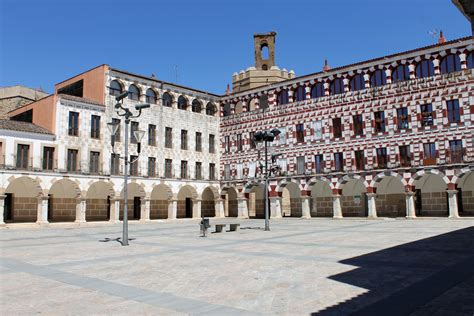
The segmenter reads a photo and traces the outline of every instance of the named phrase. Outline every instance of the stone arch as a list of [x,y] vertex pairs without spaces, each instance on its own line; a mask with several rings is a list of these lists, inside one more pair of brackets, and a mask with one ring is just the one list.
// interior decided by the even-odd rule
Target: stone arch
[[168,212],[170,200],[173,198],[173,193],[171,189],[168,185],[164,184],[160,184],[153,186],[152,190],[150,194],[150,219],[168,219]]
[[346,175],[344,176],[338,180],[335,186],[336,189],[342,189],[342,186],[351,180],[361,180],[363,184],[366,189],[369,187],[369,183],[365,180],[365,178],[359,175]]
[[215,217],[216,215],[216,210],[215,205],[216,201],[219,197],[219,195],[218,191],[215,187],[211,186],[207,186],[209,187],[204,188],[201,194],[201,216],[206,217]]
[[216,106],[211,102],[208,102],[206,106],[206,115],[215,116],[215,115],[217,112]]
[[474,166],[470,166],[461,170],[459,177],[456,178],[457,191],[458,211],[460,216],[474,216]]
[[243,102],[241,101],[240,101],[236,103],[235,108],[235,114],[239,114],[243,112],[244,112]]
[[111,209],[112,199],[115,195],[114,187],[112,183],[100,180],[101,181],[92,182],[89,187],[85,195],[86,201],[86,221],[103,221],[110,220],[110,213]]
[[377,214],[382,217],[403,217],[407,214],[406,209],[406,197],[405,192],[408,182],[398,173],[391,171],[388,171],[377,174],[371,182],[370,186],[374,189],[377,194],[375,199]]
[[300,184],[296,181],[287,181],[279,184],[281,192],[281,204],[282,216],[301,217],[302,215],[302,203],[301,198],[302,188]]
[[189,185],[183,185],[179,187],[177,195],[177,218],[193,218],[193,206],[194,202],[198,197],[197,191],[193,186]]
[[382,181],[384,178],[389,177],[393,177],[399,179],[404,187],[408,186],[408,182],[399,174],[395,172],[391,171],[387,171],[385,172],[379,173],[375,175],[373,179],[370,183],[370,187],[376,187],[376,184]]
[[[140,220],[141,216],[144,199],[146,195],[145,189],[143,184],[140,184],[136,182],[128,183],[127,191],[128,209],[127,216],[128,214],[128,219],[133,220]],[[123,211],[124,203],[120,203],[120,207],[121,209],[120,213],[121,219],[123,216]],[[123,202],[124,200],[124,193],[123,188],[120,195]]]
[[221,197],[224,198],[224,212],[226,217],[238,217],[238,201],[237,203],[238,192],[237,188],[229,186],[227,186],[222,188],[221,193]]
[[181,95],[178,97],[177,104],[178,109],[185,110],[187,110],[189,104],[188,100],[185,96]]
[[359,175],[353,175],[349,176],[347,175],[337,181],[336,187],[341,193],[341,205],[342,215],[345,217],[364,217],[368,215],[368,205],[366,199],[367,187],[368,189],[369,185],[365,178]]
[[259,182],[248,182],[244,188],[244,193],[248,198],[247,203],[248,201],[248,209],[249,217],[260,218],[264,218],[265,202],[265,197],[264,184]]
[[311,197],[310,202],[310,212],[312,217],[333,217],[332,196],[332,191],[334,187],[333,183],[328,179],[324,177],[313,177],[306,183],[305,190]]
[[441,172],[439,170],[431,169],[421,170],[412,176],[408,182],[410,186],[415,193],[415,211],[417,216],[439,216],[443,217],[448,216],[447,188],[450,183],[449,179]]
[[304,188],[300,183],[300,182],[295,179],[291,178],[285,178],[287,179],[282,179],[278,184],[275,190],[277,191],[275,192],[279,192],[281,193],[286,186],[290,183],[293,183],[298,186],[299,190],[303,192]]
[[58,179],[51,184],[48,196],[49,197],[48,204],[48,221],[53,222],[70,222],[76,220],[76,207],[78,202],[78,198],[81,197],[81,191],[77,183],[69,179]]
[[19,177],[10,177],[8,180],[8,184],[4,191],[6,197],[4,203],[4,222],[34,222],[37,220],[37,216],[39,199],[44,195],[39,180],[26,176],[21,176]]
[[257,110],[257,105],[256,107],[257,102],[257,98],[251,98],[248,103],[248,107],[249,111],[253,111]]
[[420,179],[425,175],[428,174],[439,175],[447,185],[449,185],[451,181],[450,182],[449,178],[440,171],[435,169],[427,169],[425,170],[421,170],[415,173],[410,179],[408,183],[411,187],[414,183],[414,182]]
[[199,113],[203,112],[202,111],[202,105],[201,101],[197,100],[199,99],[194,99],[192,102],[191,108],[192,106],[192,112]]

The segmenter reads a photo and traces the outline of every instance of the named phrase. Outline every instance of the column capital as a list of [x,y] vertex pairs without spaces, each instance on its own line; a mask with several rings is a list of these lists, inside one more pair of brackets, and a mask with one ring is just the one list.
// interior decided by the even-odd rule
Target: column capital
[[367,197],[375,197],[378,195],[375,193],[366,193]]
[[416,193],[412,191],[408,191],[404,193],[406,194],[404,195],[410,196],[414,196]]
[[445,191],[449,194],[456,194],[459,192],[456,190],[449,190],[449,189]]

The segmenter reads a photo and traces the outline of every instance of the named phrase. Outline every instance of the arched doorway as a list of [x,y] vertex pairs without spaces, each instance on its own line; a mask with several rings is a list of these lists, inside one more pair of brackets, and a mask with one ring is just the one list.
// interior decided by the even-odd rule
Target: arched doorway
[[362,179],[355,179],[350,179],[341,185],[342,187],[341,205],[342,213],[343,217],[368,217],[368,207],[366,193],[366,188],[364,184]]
[[208,187],[203,190],[201,197],[201,216],[204,217],[214,217],[216,216],[215,207],[215,201],[218,197],[218,195],[217,190],[213,187]]
[[227,187],[222,190],[222,195],[223,195],[225,199],[224,208],[224,212],[226,217],[238,217],[238,210],[237,193],[236,189],[232,187]]
[[[127,214],[129,220],[140,220],[142,211],[142,207],[145,207],[144,203],[145,192],[143,188],[139,184],[135,183],[129,183],[127,189],[128,210]],[[124,194],[122,189],[121,196],[122,200],[120,204],[120,219],[123,220],[124,198]]]
[[310,207],[311,217],[333,217],[332,192],[330,185],[324,181],[316,181],[311,188],[311,200]]
[[92,183],[89,188],[86,194],[86,221],[105,221],[110,220],[111,216],[110,212],[111,208],[111,199],[114,195],[114,192],[112,184],[104,181],[100,181]]
[[297,184],[292,182],[290,182],[285,184],[282,190],[281,208],[283,217],[301,217],[302,215],[301,191]]
[[178,198],[177,205],[177,218],[192,218],[193,216],[193,209],[194,201],[197,197],[197,195],[196,190],[192,187],[188,185],[186,185],[181,188],[178,193],[177,200]]
[[55,182],[51,187],[49,191],[48,212],[48,221],[53,222],[71,222],[75,221],[76,217],[76,209],[78,201],[77,199],[80,195],[80,191],[78,185],[72,181],[68,179],[62,179]]
[[469,171],[458,179],[458,186],[457,184],[458,192],[458,210],[459,216],[474,216],[474,171]]
[[168,212],[169,202],[172,197],[172,191],[167,185],[163,184],[159,184],[154,187],[151,193],[150,208],[150,219],[168,219]]
[[[265,218],[265,197],[264,184],[258,183],[252,185],[249,191],[248,196],[248,212],[250,218]],[[270,208],[269,211],[270,213]]]
[[4,220],[6,223],[13,222],[34,222],[37,220],[39,199],[42,195],[41,188],[37,182],[31,178],[27,177],[20,177],[13,180],[7,187],[5,191],[6,197],[4,203]]
[[403,217],[407,216],[406,207],[406,200],[405,189],[403,184],[399,177],[391,176],[385,176],[377,182],[376,181],[374,185],[376,189],[376,208],[377,216],[382,217]]
[[447,185],[440,174],[434,174],[430,173],[428,174],[424,174],[413,182],[415,189],[415,208],[416,216],[447,217],[449,211],[447,193]]

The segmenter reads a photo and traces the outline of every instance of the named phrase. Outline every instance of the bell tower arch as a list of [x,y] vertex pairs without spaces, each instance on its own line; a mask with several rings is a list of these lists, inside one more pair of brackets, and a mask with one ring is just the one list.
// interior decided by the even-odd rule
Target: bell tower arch
[[267,33],[258,33],[254,34],[254,48],[255,62],[255,66],[257,70],[270,70],[272,66],[275,66],[275,42],[276,32],[271,32]]

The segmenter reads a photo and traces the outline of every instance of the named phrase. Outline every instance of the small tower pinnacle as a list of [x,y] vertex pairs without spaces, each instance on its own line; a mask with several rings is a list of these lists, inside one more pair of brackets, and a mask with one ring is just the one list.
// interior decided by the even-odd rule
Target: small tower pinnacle
[[445,39],[442,29],[439,34],[438,43],[438,44],[442,44],[446,43],[446,37]]
[[329,65],[328,66],[328,61],[326,58],[324,63],[323,70],[325,72],[327,72],[331,69]]

